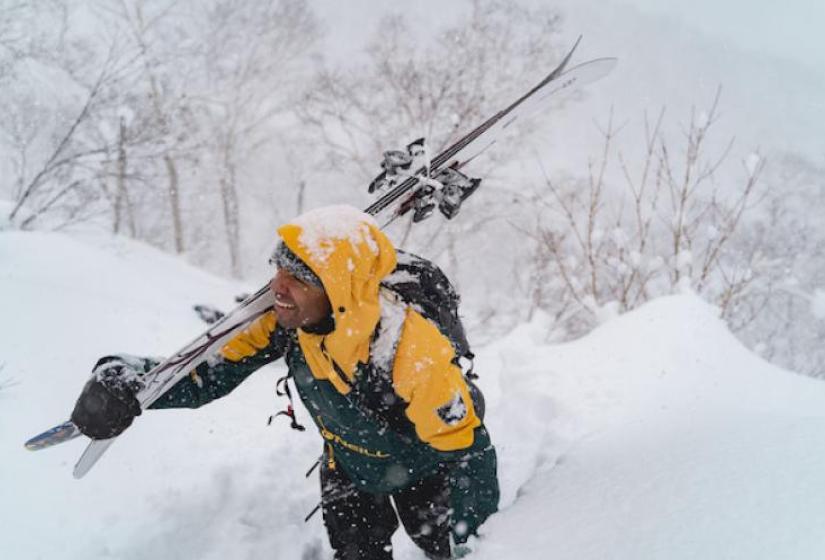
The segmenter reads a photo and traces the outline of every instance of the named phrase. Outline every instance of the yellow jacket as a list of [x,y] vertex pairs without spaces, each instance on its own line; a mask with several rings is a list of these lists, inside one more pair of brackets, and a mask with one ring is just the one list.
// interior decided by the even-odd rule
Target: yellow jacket
[[[312,334],[299,329],[296,334],[301,350],[315,379],[329,381],[343,396],[349,393],[360,363],[367,364],[377,359],[375,350],[378,333],[398,339],[381,342],[395,351],[390,357],[393,389],[406,405],[405,414],[414,426],[417,437],[439,451],[450,451],[468,448],[473,444],[475,428],[482,424],[474,409],[467,384],[455,358],[453,346],[437,327],[409,306],[400,306],[401,320],[396,329],[385,328],[390,321],[387,306],[398,305],[382,295],[381,281],[396,268],[396,252],[391,242],[368,215],[349,207],[337,206],[311,212],[280,228],[278,233],[284,242],[321,280],[331,304],[335,328],[328,335]],[[239,361],[255,354],[268,346],[277,327],[277,316],[271,311],[227,344],[222,353],[228,361]],[[378,330],[379,320],[384,321]]]

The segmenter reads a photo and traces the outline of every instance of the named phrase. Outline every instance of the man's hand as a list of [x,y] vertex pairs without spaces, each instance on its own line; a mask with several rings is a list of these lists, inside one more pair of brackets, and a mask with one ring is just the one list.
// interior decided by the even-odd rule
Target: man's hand
[[135,417],[141,414],[142,410],[136,396],[137,392],[144,386],[142,377],[156,362],[143,358],[122,355],[103,357],[95,366],[91,377],[85,386],[72,412],[71,419],[83,434],[93,439],[109,439],[120,434],[131,425]]

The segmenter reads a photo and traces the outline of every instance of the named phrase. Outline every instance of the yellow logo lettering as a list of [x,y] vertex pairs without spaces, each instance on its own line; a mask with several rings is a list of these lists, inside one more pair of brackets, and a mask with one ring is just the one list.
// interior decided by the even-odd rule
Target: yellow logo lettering
[[390,457],[390,455],[379,450],[373,451],[359,445],[351,443],[345,440],[340,436],[329,431],[324,425],[320,416],[317,416],[318,422],[321,427],[320,433],[325,440],[334,442],[349,450],[368,457],[382,459]]

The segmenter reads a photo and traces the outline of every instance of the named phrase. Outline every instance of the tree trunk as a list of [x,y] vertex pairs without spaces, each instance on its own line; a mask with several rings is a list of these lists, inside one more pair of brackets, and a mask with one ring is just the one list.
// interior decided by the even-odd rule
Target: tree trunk
[[298,186],[297,209],[297,215],[303,214],[303,212],[305,201],[306,181],[301,180]]
[[115,212],[114,221],[114,233],[120,233],[125,216],[126,223],[130,237],[136,238],[136,229],[134,215],[134,211],[129,194],[126,180],[127,158],[125,146],[125,137],[126,129],[124,119],[121,117],[119,127],[118,148],[117,171],[117,175],[116,179],[117,183],[114,208]]
[[239,208],[235,170],[230,157],[231,147],[226,147],[224,151],[224,170],[220,182],[224,218],[230,262],[230,271],[233,277],[240,277],[240,237]]
[[180,201],[178,187],[178,175],[175,163],[170,154],[165,154],[164,161],[167,169],[169,180],[169,187],[168,189],[173,228],[175,247],[176,253],[181,254],[184,250],[184,241],[182,221],[180,207]]

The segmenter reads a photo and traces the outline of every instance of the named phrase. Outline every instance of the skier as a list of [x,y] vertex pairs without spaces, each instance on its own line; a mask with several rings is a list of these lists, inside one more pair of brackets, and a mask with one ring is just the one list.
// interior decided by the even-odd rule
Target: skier
[[[413,305],[384,285],[402,257],[370,216],[350,207],[337,206],[311,211],[279,229],[280,241],[271,260],[278,268],[270,284],[275,306],[223,346],[219,357],[199,366],[153,404],[151,408],[198,407],[227,394],[259,367],[283,357],[298,393],[324,440],[320,472],[322,514],[335,559],[392,559],[391,537],[400,521],[413,541],[432,559],[451,559],[451,539],[461,546],[497,508],[499,495],[495,450],[482,420],[484,403],[459,366],[455,340],[465,335],[451,332],[455,327],[425,318],[421,306]],[[87,436],[98,439],[112,438],[127,428],[142,411],[134,395],[142,386],[141,376],[158,362],[152,359],[122,355],[103,357],[96,365],[72,412],[72,420]],[[299,428],[291,404],[285,412]]]

